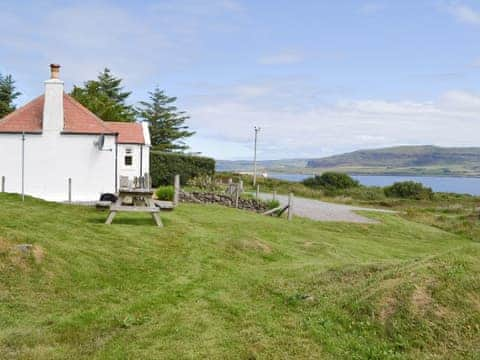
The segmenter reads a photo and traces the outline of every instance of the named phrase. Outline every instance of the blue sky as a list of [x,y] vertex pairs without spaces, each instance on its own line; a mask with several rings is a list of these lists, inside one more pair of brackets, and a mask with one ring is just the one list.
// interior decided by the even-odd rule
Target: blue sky
[[0,16],[0,73],[12,73],[24,95],[18,100],[19,106],[43,91],[43,82],[48,76],[48,64],[54,62],[62,65],[61,75],[69,91],[72,85],[91,79],[105,66],[124,79],[126,88],[133,91],[131,102],[142,101],[156,84],[178,98],[178,105],[192,116],[189,124],[198,134],[189,141],[192,150],[223,159],[251,159],[253,126],[261,126],[259,157],[265,159],[323,156],[358,149],[404,144],[428,144],[466,146],[480,144],[480,1],[452,1],[427,0],[419,1],[355,0],[325,1],[252,1],[230,0],[180,1],[16,1],[3,1]]

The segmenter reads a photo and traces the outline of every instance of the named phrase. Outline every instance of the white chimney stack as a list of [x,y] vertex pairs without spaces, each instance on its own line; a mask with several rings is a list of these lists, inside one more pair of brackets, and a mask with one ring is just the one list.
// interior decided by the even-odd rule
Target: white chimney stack
[[63,104],[64,82],[59,79],[59,73],[60,65],[54,64],[50,64],[51,74],[51,78],[45,82],[45,90],[43,116],[43,131],[54,131],[59,132],[63,130],[64,126],[64,109]]

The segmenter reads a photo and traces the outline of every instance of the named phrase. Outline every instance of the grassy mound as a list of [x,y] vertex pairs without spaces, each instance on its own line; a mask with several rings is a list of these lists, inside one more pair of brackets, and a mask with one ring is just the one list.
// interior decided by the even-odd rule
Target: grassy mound
[[[182,205],[173,212],[161,214],[166,228],[155,228],[147,214],[119,214],[111,227],[103,225],[106,214],[93,209],[50,203],[28,198],[23,205],[17,196],[0,194],[0,353],[2,358],[61,359],[178,358],[293,358],[358,359],[475,358],[480,350],[480,244],[435,228],[387,214],[369,214],[383,222],[379,225],[322,223],[297,218],[292,222],[216,206]],[[16,244],[30,243],[34,246],[28,254],[17,250]]]

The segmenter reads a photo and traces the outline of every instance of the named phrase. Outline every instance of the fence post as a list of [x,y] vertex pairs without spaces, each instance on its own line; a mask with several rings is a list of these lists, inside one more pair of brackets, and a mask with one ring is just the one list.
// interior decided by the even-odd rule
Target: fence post
[[149,173],[145,172],[144,175],[144,181],[145,187],[147,190],[151,190],[151,175],[150,177]]
[[240,188],[240,184],[237,184],[236,188],[235,201],[235,208],[238,208],[239,204]]
[[287,214],[288,221],[291,221],[293,217],[293,193],[289,193],[288,200],[288,216]]
[[71,203],[72,201],[72,179],[70,178],[68,178],[68,202]]
[[4,193],[5,191],[5,176],[2,176],[1,185],[1,192]]
[[261,185],[257,184],[256,189],[256,200],[260,199],[259,198],[260,186]]
[[173,205],[176,206],[178,205],[180,193],[180,176],[178,173],[174,178],[174,194]]
[[273,190],[272,200],[275,201],[276,199],[276,190]]

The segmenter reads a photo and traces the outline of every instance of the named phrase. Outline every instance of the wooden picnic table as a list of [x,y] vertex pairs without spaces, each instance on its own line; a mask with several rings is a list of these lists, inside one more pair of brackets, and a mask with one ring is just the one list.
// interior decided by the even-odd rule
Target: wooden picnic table
[[[119,188],[118,197],[117,201],[110,206],[110,212],[106,221],[106,224],[111,224],[117,213],[118,212],[145,212],[150,213],[157,226],[162,227],[163,225],[159,215],[160,209],[156,206],[152,197],[154,190],[137,188]],[[124,205],[127,203],[131,203],[131,205]]]

